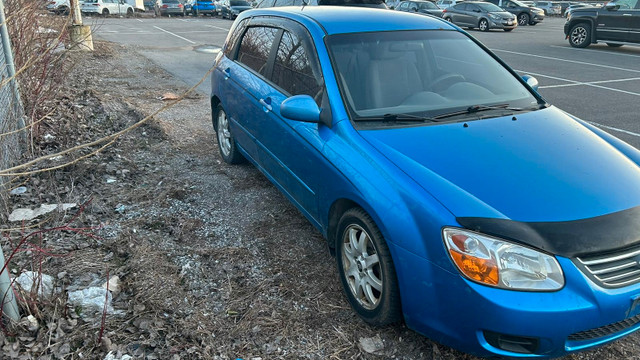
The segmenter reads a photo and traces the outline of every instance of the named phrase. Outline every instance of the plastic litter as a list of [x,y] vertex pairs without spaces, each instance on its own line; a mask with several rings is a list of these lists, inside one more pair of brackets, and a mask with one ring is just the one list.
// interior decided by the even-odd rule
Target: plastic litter
[[50,297],[53,293],[54,289],[54,280],[52,276],[45,274],[40,274],[36,272],[29,271],[25,271],[16,278],[16,281],[25,292],[30,293],[35,285],[38,289],[38,293],[36,294],[40,297],[46,298]]
[[103,312],[106,298],[107,304],[107,314],[114,314],[114,309],[112,305],[112,295],[105,288],[97,287],[90,287],[85,289],[69,292],[68,295],[69,303],[82,308],[82,312]]

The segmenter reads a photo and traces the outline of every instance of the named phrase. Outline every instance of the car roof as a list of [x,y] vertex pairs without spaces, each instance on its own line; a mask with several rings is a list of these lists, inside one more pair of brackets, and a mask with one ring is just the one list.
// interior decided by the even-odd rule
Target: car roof
[[322,27],[328,35],[342,33],[366,32],[400,30],[435,30],[439,29],[452,30],[458,30],[446,21],[435,17],[425,16],[417,16],[405,12],[382,9],[359,7],[331,6],[309,6],[305,7],[283,7],[256,9],[242,14],[246,16],[280,16],[296,20],[303,23],[310,19]]

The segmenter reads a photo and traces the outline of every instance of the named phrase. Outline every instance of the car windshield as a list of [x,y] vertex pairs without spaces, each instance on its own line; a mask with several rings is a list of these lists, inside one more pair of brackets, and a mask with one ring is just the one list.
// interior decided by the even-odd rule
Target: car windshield
[[438,9],[438,7],[434,4],[430,2],[425,2],[420,4],[420,9]]
[[504,10],[497,6],[493,4],[489,3],[476,3],[477,6],[481,9],[487,12],[500,12],[504,11]]
[[248,2],[244,1],[231,1],[230,4],[230,6],[250,6],[250,4]]
[[482,105],[496,105],[534,109],[538,104],[538,99],[515,77],[489,54],[468,37],[458,31],[420,30],[338,34],[329,36],[327,42],[342,95],[353,119],[380,118],[390,114],[401,114],[424,117],[435,117]]

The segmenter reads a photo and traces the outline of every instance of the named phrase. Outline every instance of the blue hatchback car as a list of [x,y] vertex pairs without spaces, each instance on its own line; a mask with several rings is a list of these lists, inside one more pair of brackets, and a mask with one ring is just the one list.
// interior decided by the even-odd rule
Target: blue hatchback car
[[404,320],[409,327],[441,343],[481,356],[550,357],[598,346],[636,331],[640,326],[640,151],[603,131],[552,106],[536,92],[536,79],[519,76],[494,54],[458,27],[439,19],[377,9],[338,7],[282,7],[244,12],[236,20],[214,65],[211,99],[214,126],[222,158],[230,165],[249,160],[269,178],[327,239],[331,251],[335,253],[339,275],[349,303],[364,320],[375,326]]

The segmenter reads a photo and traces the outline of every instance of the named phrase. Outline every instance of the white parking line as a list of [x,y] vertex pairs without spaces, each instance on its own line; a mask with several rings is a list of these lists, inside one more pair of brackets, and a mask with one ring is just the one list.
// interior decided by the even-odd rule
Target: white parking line
[[194,42],[181,36],[166,30],[161,28],[157,26],[152,26],[155,28],[169,34],[179,38],[188,42],[192,44],[196,44],[196,42]]
[[609,51],[601,50],[585,49],[581,49],[563,46],[554,45],[550,45],[550,47],[563,49],[567,50],[580,51],[580,52],[584,51],[598,53],[612,55],[622,56],[633,57],[637,58],[640,57],[640,55],[626,54]]
[[142,22],[144,22],[140,19],[136,19],[137,21]]
[[638,137],[640,137],[640,134],[626,130],[613,127],[597,123],[596,122],[586,121],[586,122],[595,126],[604,128],[620,132],[630,135]]
[[580,61],[564,59],[560,58],[531,54],[512,51],[499,49],[491,49],[492,51],[497,52],[501,52],[530,57],[533,57],[545,59],[557,61],[573,63],[598,67],[611,69],[616,70],[640,73],[640,70],[630,69],[613,66],[592,63]]
[[230,28],[226,28],[210,25],[205,25],[205,26],[217,29],[228,31],[230,30]]
[[595,81],[587,82],[579,83],[581,82],[566,84],[551,85],[545,86],[541,86],[538,88],[551,88],[568,87],[581,85],[594,84],[604,84],[609,83],[624,82],[629,81],[640,80],[640,76],[635,78],[618,79],[614,80],[607,80]]
[[[536,76],[544,77],[552,79],[566,82],[570,83],[574,85],[583,85],[612,91],[640,97],[640,93],[637,93],[624,90],[607,87],[587,82],[583,82],[562,78],[552,76],[548,75],[519,70],[516,70],[517,72],[526,74],[530,74]],[[544,87],[540,87],[541,89]],[[549,85],[552,86],[554,85]],[[558,87],[560,86],[555,86]]]

